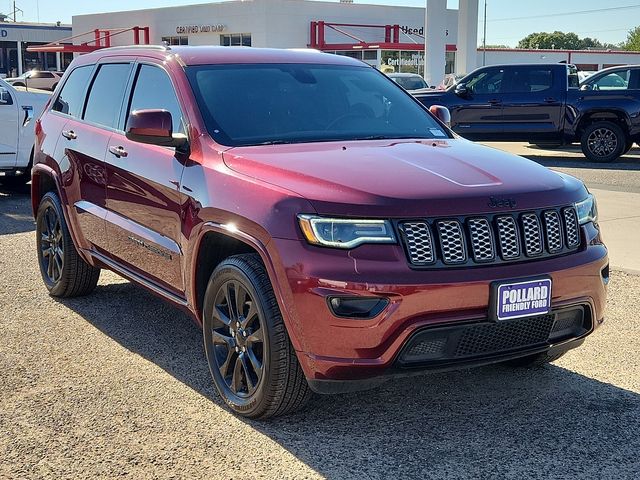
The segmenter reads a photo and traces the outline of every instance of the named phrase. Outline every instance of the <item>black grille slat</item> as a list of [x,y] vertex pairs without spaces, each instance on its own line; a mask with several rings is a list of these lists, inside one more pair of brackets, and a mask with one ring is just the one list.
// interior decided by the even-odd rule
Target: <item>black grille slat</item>
[[430,227],[426,222],[407,222],[402,225],[410,260],[413,264],[420,265],[433,263],[435,258],[434,255],[433,240]]
[[580,243],[580,239],[579,228],[577,218],[577,214],[574,207],[571,207],[563,209],[563,218],[564,222],[565,234],[566,243],[568,247],[577,247]]
[[543,251],[543,247],[542,228],[538,216],[534,213],[526,213],[521,216],[521,222],[523,229],[523,241],[525,248],[525,254],[530,257],[541,255]]
[[575,207],[570,207],[518,212],[511,214],[493,214],[476,216],[433,219],[429,218],[400,222],[399,227],[409,261],[415,267],[432,268],[514,262],[557,255],[575,251],[580,246],[581,238]]
[[464,263],[467,259],[465,245],[465,240],[460,223],[456,220],[444,220],[437,222],[438,231],[443,262],[447,264],[457,264]]
[[562,229],[558,212],[554,210],[550,211],[545,211],[543,215],[545,226],[545,230],[547,247],[550,253],[554,253],[560,251],[563,246],[563,240]]
[[499,216],[496,220],[500,250],[502,258],[506,260],[514,259],[520,256],[520,245],[517,228],[515,221],[512,216]]
[[469,228],[471,242],[473,259],[478,262],[492,261],[495,257],[495,244],[490,224],[485,218],[473,218],[468,220],[468,230]]

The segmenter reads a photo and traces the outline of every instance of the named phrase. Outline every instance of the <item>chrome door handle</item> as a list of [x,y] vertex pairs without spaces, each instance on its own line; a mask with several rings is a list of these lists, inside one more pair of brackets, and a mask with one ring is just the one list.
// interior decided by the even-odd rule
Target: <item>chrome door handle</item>
[[63,130],[62,132],[62,136],[69,140],[72,140],[77,138],[77,134],[72,130]]
[[115,156],[119,158],[122,157],[128,157],[128,153],[123,146],[109,146],[109,152]]

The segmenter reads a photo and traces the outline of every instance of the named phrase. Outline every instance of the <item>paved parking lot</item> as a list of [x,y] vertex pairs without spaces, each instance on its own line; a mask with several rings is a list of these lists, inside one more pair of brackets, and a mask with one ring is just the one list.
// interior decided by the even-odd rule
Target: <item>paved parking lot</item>
[[[552,365],[541,369],[515,370],[499,366],[400,380],[372,392],[317,398],[302,413],[266,422],[243,421],[227,412],[214,391],[206,367],[200,333],[187,317],[139,288],[106,271],[94,295],[84,298],[60,301],[48,297],[37,273],[32,223],[27,193],[0,191],[0,478],[205,478],[375,478],[636,478],[640,468],[640,276],[613,271],[606,324],[583,345]],[[535,151],[521,145],[505,145],[546,164],[578,175],[603,192],[640,194],[640,151],[618,164],[597,168],[571,159],[572,152]]]

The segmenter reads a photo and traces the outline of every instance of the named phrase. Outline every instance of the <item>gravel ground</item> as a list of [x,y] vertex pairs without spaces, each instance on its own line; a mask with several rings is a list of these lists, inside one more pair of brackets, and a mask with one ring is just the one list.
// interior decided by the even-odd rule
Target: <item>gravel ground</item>
[[27,195],[0,193],[0,478],[199,478],[358,478],[636,478],[640,469],[640,294],[640,277],[613,272],[606,324],[579,349],[573,351],[554,364],[540,369],[518,370],[497,366],[395,381],[371,392],[314,399],[307,409],[299,414],[266,422],[244,421],[227,412],[211,386],[199,330],[182,313],[111,273],[104,272],[96,292],[87,298],[59,301],[48,297],[37,272],[33,228]]

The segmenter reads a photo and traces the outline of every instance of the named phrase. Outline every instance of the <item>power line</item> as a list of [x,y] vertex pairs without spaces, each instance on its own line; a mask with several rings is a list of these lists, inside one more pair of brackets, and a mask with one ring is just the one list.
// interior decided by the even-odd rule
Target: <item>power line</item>
[[640,8],[640,5],[635,5],[631,6],[626,6],[610,7],[597,9],[568,12],[551,14],[535,15],[528,16],[522,17],[517,17],[501,18],[486,20],[489,22],[510,21],[517,20],[527,20],[535,18],[546,18],[562,16],[582,14],[598,13],[623,10]]

